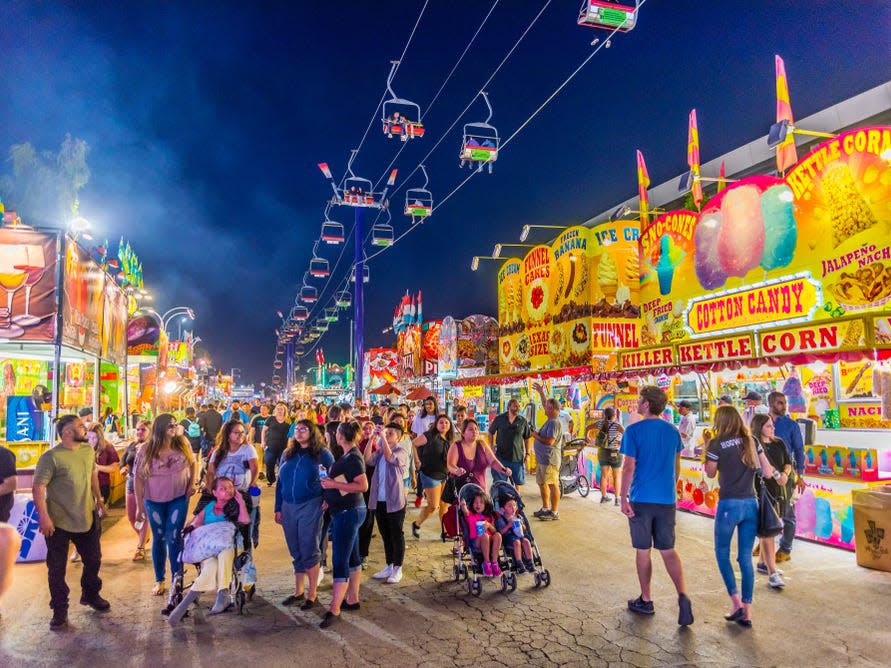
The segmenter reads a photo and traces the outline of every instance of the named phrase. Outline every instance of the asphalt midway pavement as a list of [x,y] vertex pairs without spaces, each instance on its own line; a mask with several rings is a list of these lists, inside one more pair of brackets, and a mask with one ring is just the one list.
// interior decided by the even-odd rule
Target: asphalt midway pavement
[[516,593],[501,594],[499,579],[484,580],[482,596],[474,597],[451,579],[451,545],[440,542],[435,521],[424,524],[421,541],[411,539],[410,522],[417,514],[412,503],[406,521],[407,547],[404,580],[396,586],[375,581],[369,576],[382,567],[382,545],[376,535],[362,588],[361,611],[342,613],[342,622],[327,631],[317,627],[330,598],[331,580],[328,573],[318,596],[322,606],[308,612],[279,605],[294,590],[291,566],[281,529],[272,520],[273,493],[263,487],[261,541],[256,556],[259,578],[257,593],[243,616],[231,612],[212,617],[206,614],[213,597],[202,595],[202,612],[195,611],[174,631],[159,613],[164,601],[150,594],[153,582],[150,558],[141,563],[130,562],[136,541],[122,508],[113,509],[103,523],[103,594],[113,605],[105,615],[78,605],[80,564],[69,564],[68,583],[72,589],[68,631],[50,633],[45,564],[17,564],[13,587],[0,606],[0,666],[237,666],[241,667],[292,666],[594,666],[891,666],[891,574],[859,568],[852,553],[798,541],[791,561],[783,564],[787,586],[781,593],[768,588],[765,576],[757,575],[753,612],[754,628],[747,630],[723,620],[730,606],[714,560],[711,519],[678,513],[678,541],[696,621],[686,630],[677,626],[677,598],[658,556],[654,555],[654,617],[637,617],[625,605],[639,593],[626,519],[612,503],[600,505],[597,491],[584,500],[576,494],[564,498],[559,521],[539,522],[530,516],[540,505],[536,489],[526,484],[527,507],[542,557],[553,578],[549,588],[533,589],[531,576],[522,576]]

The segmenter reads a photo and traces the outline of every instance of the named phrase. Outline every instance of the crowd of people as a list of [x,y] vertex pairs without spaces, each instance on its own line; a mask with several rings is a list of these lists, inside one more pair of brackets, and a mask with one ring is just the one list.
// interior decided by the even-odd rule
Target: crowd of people
[[[449,416],[431,395],[413,410],[408,404],[389,405],[232,403],[223,410],[213,403],[186,410],[181,420],[169,413],[131,422],[135,436],[120,456],[105,438],[106,428],[121,428],[112,415],[90,423],[87,416],[65,415],[55,425],[60,443],[40,457],[32,487],[41,531],[46,537],[52,630],[66,627],[69,591],[65,576],[71,542],[83,565],[81,603],[103,612],[111,606],[101,595],[101,525],[115,469],[124,476],[127,517],[137,541],[132,561],[143,561],[150,540],[155,596],[168,596],[163,612],[172,624],[179,623],[202,592],[216,592],[211,614],[221,613],[231,605],[230,585],[237,552],[250,555],[260,543],[260,483],[274,489],[274,523],[281,528],[292,562],[295,589],[280,603],[309,610],[319,606],[318,591],[330,563],[333,590],[320,626],[336,625],[343,611],[360,610],[362,580],[376,526],[387,564],[371,577],[392,585],[401,582],[406,551],[404,524],[411,492],[420,511],[409,526],[415,540],[431,515],[443,519],[456,497],[443,498],[447,484],[475,483],[485,491],[487,479],[508,481],[520,491],[532,454],[542,507],[533,515],[541,521],[559,520],[561,450],[577,427],[558,401],[536,385],[547,419],[537,428],[521,413],[518,400],[509,400],[504,413],[490,415],[486,440],[477,421],[455,405]],[[714,526],[716,563],[732,605],[726,620],[751,627],[755,570],[766,574],[771,588],[785,585],[776,563],[788,560],[794,535],[794,491],[802,486],[803,455],[799,427],[786,415],[784,395],[772,392],[765,408],[741,413],[730,405],[720,405],[699,449],[708,477],[717,477],[721,492]],[[651,616],[652,548],[658,550],[678,593],[679,625],[694,622],[680,557],[675,548],[676,485],[680,455],[692,438],[687,405],[680,401],[681,425],[663,419],[668,397],[657,387],[641,388],[635,420],[623,426],[612,408],[586,427],[585,440],[597,450],[601,473],[601,503],[615,503],[628,518],[641,594],[627,605],[632,612]],[[518,574],[532,569],[529,541],[510,532],[518,510],[513,502],[495,514],[485,493],[459,505],[471,528],[471,540],[483,556],[482,576],[500,576],[497,556],[502,544],[515,556]],[[780,540],[759,531],[759,500],[763,485],[784,525]],[[201,563],[200,574],[185,592],[183,583],[183,563]],[[738,533],[739,587],[731,563],[731,538]],[[6,508],[8,476],[0,478],[0,512]],[[446,539],[444,523],[437,538]],[[256,581],[244,580],[246,590]]]

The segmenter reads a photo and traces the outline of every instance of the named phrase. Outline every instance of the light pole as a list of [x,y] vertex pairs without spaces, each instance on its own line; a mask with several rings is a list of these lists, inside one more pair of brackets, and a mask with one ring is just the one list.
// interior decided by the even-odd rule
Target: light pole
[[[134,316],[139,313],[144,313],[151,316],[157,320],[161,331],[168,339],[168,326],[174,317],[185,314],[185,316],[193,320],[195,319],[195,313],[191,307],[182,306],[178,306],[167,310],[162,316],[155,310],[149,307],[143,307],[134,312]],[[158,359],[156,366],[154,383],[153,402],[153,414],[157,417],[158,403],[158,396],[160,373],[161,350],[159,344]]]

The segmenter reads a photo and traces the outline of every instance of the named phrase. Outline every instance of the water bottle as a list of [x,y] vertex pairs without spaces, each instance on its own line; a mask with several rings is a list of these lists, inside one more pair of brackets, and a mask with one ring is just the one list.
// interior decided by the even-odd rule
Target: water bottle
[[319,467],[319,479],[322,480],[326,479],[328,477],[328,473],[324,465],[320,464]]
[[476,530],[477,536],[482,536],[485,532],[485,522],[482,520],[480,520],[476,522]]
[[249,494],[251,498],[251,502],[253,507],[259,506],[260,502],[260,497],[261,491],[258,486],[251,486],[249,489]]
[[513,522],[513,530],[516,537],[522,537],[523,533],[523,526],[522,522],[519,518],[515,518]]

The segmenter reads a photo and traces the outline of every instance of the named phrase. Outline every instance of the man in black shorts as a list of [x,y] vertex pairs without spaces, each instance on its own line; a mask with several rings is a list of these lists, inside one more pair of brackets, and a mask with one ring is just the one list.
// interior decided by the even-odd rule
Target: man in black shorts
[[652,563],[650,550],[654,547],[659,550],[666,568],[677,590],[679,607],[678,625],[689,626],[694,621],[690,599],[687,595],[681,559],[675,549],[676,481],[678,477],[682,444],[678,429],[660,418],[668,402],[665,392],[653,385],[641,389],[637,410],[643,419],[625,429],[621,452],[624,456],[624,469],[621,478],[621,510],[629,519],[632,544],[636,551],[636,566],[642,594],[636,599],[628,602],[629,609],[635,613],[649,615],[655,612],[651,596]]

